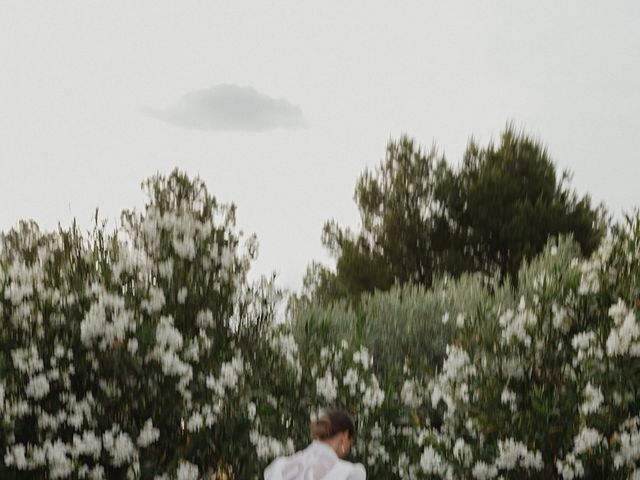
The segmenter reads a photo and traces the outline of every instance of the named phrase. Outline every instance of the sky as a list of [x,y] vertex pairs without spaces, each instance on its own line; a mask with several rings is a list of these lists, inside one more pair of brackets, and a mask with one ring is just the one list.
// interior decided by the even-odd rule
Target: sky
[[359,218],[353,195],[357,175],[381,162],[388,141],[406,132],[427,148],[435,145],[453,166],[459,162],[471,135],[482,144],[496,139],[509,121],[545,143],[558,168],[573,171],[573,187],[619,216],[640,205],[640,1],[478,1],[273,1],[64,1],[0,0],[0,230],[9,230],[21,219],[35,219],[44,230],[69,225],[73,218],[89,229],[95,209],[115,227],[121,211],[144,206],[141,181],[159,172],[168,175],[175,167],[202,178],[219,202],[236,204],[239,229],[257,235],[261,253],[252,270],[253,278],[276,271],[281,286],[297,289],[311,260],[332,263],[320,242],[323,223],[333,218],[341,225],[358,229]]

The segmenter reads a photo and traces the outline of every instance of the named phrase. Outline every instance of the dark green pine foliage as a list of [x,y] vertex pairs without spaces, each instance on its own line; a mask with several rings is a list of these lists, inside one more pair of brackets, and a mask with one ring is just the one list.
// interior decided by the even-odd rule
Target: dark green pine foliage
[[362,293],[388,289],[395,284],[415,283],[429,287],[437,276],[448,275],[456,277],[465,272],[481,272],[489,276],[516,281],[521,261],[531,259],[542,250],[550,236],[571,234],[581,247],[583,254],[589,254],[598,244],[604,230],[604,207],[592,208],[589,196],[579,197],[569,186],[570,175],[565,172],[559,177],[546,149],[540,142],[507,126],[497,145],[491,143],[485,149],[470,141],[459,169],[452,169],[434,148],[426,152],[407,136],[389,142],[384,160],[372,171],[367,169],[357,180],[354,197],[361,216],[361,230],[357,232],[342,228],[334,221],[325,223],[322,242],[336,260],[335,272],[315,262],[307,270],[302,298],[326,301],[341,298],[357,301]]
[[389,142],[385,158],[374,171],[366,170],[357,180],[354,197],[360,213],[362,228],[357,234],[347,229],[342,229],[334,221],[326,222],[323,232],[323,244],[337,260],[335,273],[315,263],[308,269],[304,288],[313,298],[327,300],[338,298],[358,299],[361,293],[389,289],[392,285],[411,282],[430,286],[439,267],[440,253],[446,250],[448,230],[442,228],[442,203],[435,197],[437,184],[448,170],[447,165],[434,149],[427,152],[422,149],[409,137],[403,136],[398,140]]
[[491,144],[485,149],[479,148],[474,141],[470,142],[459,171],[449,174],[441,186],[450,227],[452,240],[447,271],[456,275],[464,271],[478,271],[488,275],[517,280],[517,273],[523,260],[529,260],[542,251],[550,236],[572,235],[580,246],[583,254],[590,254],[597,246],[604,230],[604,208],[592,208],[589,196],[579,197],[569,186],[570,174],[565,171],[559,177],[546,149],[541,143],[523,133],[518,133],[511,127],[506,128],[498,145]]

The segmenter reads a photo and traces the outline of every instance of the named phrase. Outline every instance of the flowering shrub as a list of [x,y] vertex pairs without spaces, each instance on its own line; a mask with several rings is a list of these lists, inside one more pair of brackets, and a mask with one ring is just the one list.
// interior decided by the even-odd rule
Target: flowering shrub
[[[464,320],[464,312],[473,312],[488,298],[490,283],[480,275],[464,275],[455,282],[447,278],[436,281],[431,289],[426,289],[422,286],[409,284],[395,287],[386,292],[377,291],[372,294],[363,294],[361,302],[354,307],[346,300],[328,304],[306,303],[298,300],[293,302],[292,328],[298,342],[305,348],[308,344],[317,346],[322,343],[337,344],[344,340],[352,344],[363,343],[376,359],[377,373],[382,376],[394,370],[393,374],[402,374],[403,365],[407,361],[432,373],[442,364],[446,351],[446,345],[450,342],[452,326]],[[511,302],[511,293],[508,289],[491,287],[494,292],[494,297],[503,302]]]
[[522,295],[516,308],[490,300],[457,329],[441,370],[425,389],[426,403],[432,411],[442,413],[443,424],[428,431],[421,456],[411,460],[422,473],[437,478],[619,478],[638,477],[639,444],[638,361],[640,332],[635,310],[640,304],[640,222],[636,219],[615,230],[589,260],[581,261],[574,257],[575,247],[566,241],[550,245],[541,257],[521,271]]
[[127,478],[176,475],[180,478],[196,478],[200,470],[228,464],[234,452],[219,426],[236,417],[237,398],[246,381],[246,359],[235,343],[241,336],[238,315],[249,290],[244,277],[255,251],[255,239],[248,239],[245,252],[240,254],[233,207],[219,206],[201,182],[175,172],[168,178],[156,176],[144,184],[150,199],[142,213],[124,212],[121,232],[107,234],[99,224],[86,240],[75,227],[44,234],[32,223],[24,223],[1,238],[0,261],[0,413],[2,417],[0,477],[5,478]]
[[[201,182],[175,172],[168,177],[156,176],[144,184],[149,200],[142,212],[124,212],[120,231],[109,233],[100,224],[85,238],[75,226],[50,233],[41,232],[34,223],[23,223],[0,238],[0,429],[0,478],[122,478],[191,479],[213,474],[229,478],[257,478],[272,457],[290,452],[307,444],[309,417],[325,405],[342,403],[358,416],[362,434],[361,452],[377,465],[379,456],[388,464],[392,458],[383,451],[380,423],[387,398],[372,367],[372,357],[358,344],[323,345],[317,343],[302,352],[286,326],[274,324],[274,314],[280,295],[273,283],[264,279],[251,286],[245,276],[258,247],[251,237],[240,252],[234,207],[219,206]],[[377,445],[366,438],[377,438]]]
[[[476,279],[464,279],[445,289],[438,285],[420,299],[444,297],[450,299],[461,289],[454,302],[431,303],[431,312],[423,316],[433,330],[437,316],[453,328],[443,360],[436,372],[420,362],[421,353],[408,338],[398,340],[386,325],[411,326],[410,302],[404,302],[402,316],[387,315],[387,323],[373,315],[360,317],[335,305],[325,307],[313,306],[299,317],[305,322],[300,331],[331,338],[338,330],[354,343],[371,339],[371,329],[383,330],[413,368],[404,367],[400,378],[381,377],[389,408],[377,417],[389,462],[378,460],[368,468],[383,478],[624,478],[640,476],[636,469],[640,460],[640,406],[637,399],[640,334],[636,311],[640,303],[640,222],[637,217],[614,229],[591,259],[581,260],[578,246],[566,238],[549,244],[543,255],[521,269],[517,292]],[[383,312],[401,295],[393,291],[379,296]],[[334,325],[332,319],[339,317],[341,325]],[[393,359],[385,370],[393,370]],[[350,334],[360,326],[359,335]],[[359,322],[372,322],[364,328]]]
[[83,236],[76,226],[47,234],[26,221],[0,238],[0,478],[142,478],[146,479],[257,478],[275,456],[290,453],[308,444],[308,425],[322,407],[336,406],[354,413],[359,435],[351,458],[364,463],[371,478],[639,478],[640,446],[639,370],[640,340],[640,220],[636,218],[615,229],[592,257],[583,261],[571,240],[552,241],[540,258],[521,268],[517,292],[477,276],[437,282],[431,291],[409,286],[368,296],[356,312],[345,304],[301,306],[286,325],[273,321],[282,296],[272,280],[250,284],[245,277],[258,248],[254,237],[246,240],[242,248],[233,206],[219,205],[200,181],[176,172],[167,177],[157,176],[144,183],[149,201],[142,212],[124,212],[120,229],[109,234],[103,224]]

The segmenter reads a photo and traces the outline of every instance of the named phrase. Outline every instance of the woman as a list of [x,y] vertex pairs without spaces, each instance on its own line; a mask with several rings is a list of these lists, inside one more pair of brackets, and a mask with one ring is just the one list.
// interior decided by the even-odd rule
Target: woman
[[366,473],[364,467],[360,464],[354,464],[341,459],[348,454],[353,442],[355,434],[355,423],[349,414],[340,410],[330,410],[324,412],[317,420],[311,424],[312,443],[305,449],[289,457],[281,457],[277,459],[268,466],[264,473],[265,480],[366,480]]

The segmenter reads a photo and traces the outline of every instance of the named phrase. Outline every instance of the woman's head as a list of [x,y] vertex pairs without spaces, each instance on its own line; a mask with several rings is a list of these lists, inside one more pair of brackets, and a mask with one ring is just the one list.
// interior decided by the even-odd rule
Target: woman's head
[[356,431],[353,419],[347,412],[340,410],[326,410],[311,425],[311,435],[314,440],[318,440],[326,443],[333,448],[338,456],[343,457],[347,455],[353,443]]

